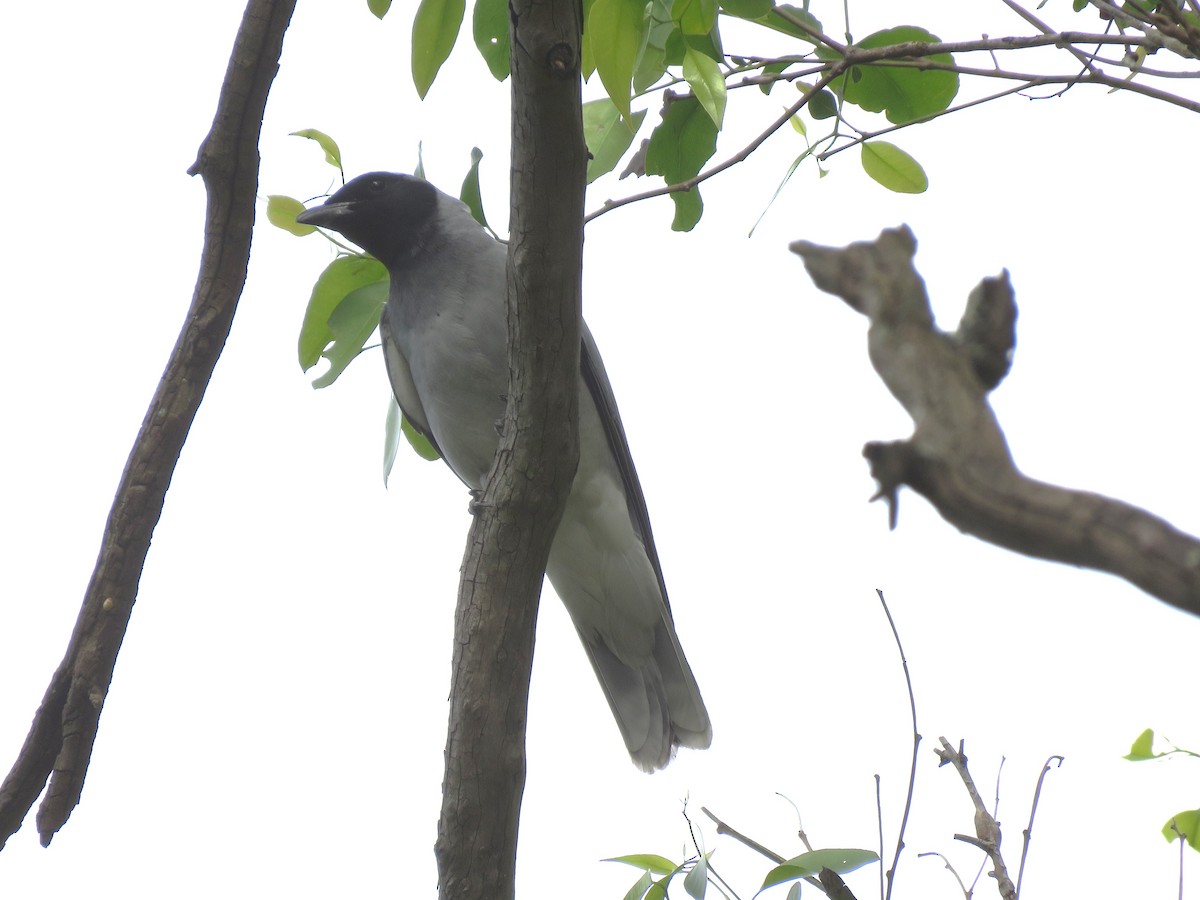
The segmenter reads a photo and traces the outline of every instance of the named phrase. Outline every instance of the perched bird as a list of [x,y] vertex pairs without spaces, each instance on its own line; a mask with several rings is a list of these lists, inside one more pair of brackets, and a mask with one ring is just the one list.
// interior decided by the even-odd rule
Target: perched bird
[[[394,394],[408,421],[433,443],[455,474],[472,490],[481,490],[498,445],[497,423],[503,420],[507,390],[506,247],[481,229],[464,204],[414,176],[372,172],[352,180],[321,204],[298,215],[297,221],[337,231],[385,264],[390,276],[390,291],[380,326],[386,364]],[[709,717],[674,627],[645,504],[610,385],[595,344],[585,324],[582,337],[579,412],[580,456],[577,473],[550,554],[546,573],[578,631],[635,764],[649,772],[667,765],[677,745],[706,748],[712,739]]]

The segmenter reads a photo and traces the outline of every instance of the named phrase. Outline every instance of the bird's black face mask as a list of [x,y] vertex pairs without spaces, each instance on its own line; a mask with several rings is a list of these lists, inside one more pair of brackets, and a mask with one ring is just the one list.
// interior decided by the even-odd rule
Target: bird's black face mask
[[356,177],[332,195],[324,204],[307,210],[297,216],[297,222],[326,228],[338,232],[387,265],[397,264],[419,244],[424,231],[431,225],[437,201],[437,190],[423,179],[396,173],[374,172]]

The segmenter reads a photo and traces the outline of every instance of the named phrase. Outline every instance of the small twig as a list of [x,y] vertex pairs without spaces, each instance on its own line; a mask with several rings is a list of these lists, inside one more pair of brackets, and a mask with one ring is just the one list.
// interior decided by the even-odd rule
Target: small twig
[[966,757],[962,750],[962,744],[957,752],[944,737],[939,737],[941,749],[936,751],[943,764],[951,764],[960,776],[975,808],[974,820],[976,835],[955,834],[954,839],[969,843],[983,850],[991,860],[993,865],[992,877],[996,879],[999,891],[1004,900],[1016,900],[1016,889],[1008,875],[1000,849],[1002,835],[996,818],[989,812],[980,795],[968,770]]
[[[1027,22],[1031,24],[1045,35],[1055,35],[1054,30],[1032,13],[1013,0],[1001,0],[1007,7]],[[1095,70],[1087,55],[1080,51],[1071,44],[1061,45],[1078,60],[1087,72],[1095,72]]]
[[1023,832],[1023,845],[1020,859],[1016,889],[1016,898],[1019,898],[1023,880],[1023,875],[1032,835],[1033,824],[1037,809],[1044,780],[1049,771],[1051,762],[1057,761],[1057,767],[1061,767],[1065,757],[1059,755],[1053,755],[1047,759],[1038,778],[1031,806],[1029,820],[1027,827]]
[[813,848],[807,836],[803,823],[802,817],[798,807],[791,799],[777,791],[776,795],[792,806],[797,818],[797,836],[807,851],[811,852]]
[[717,830],[717,834],[729,836],[772,861],[777,865],[784,863],[786,858],[769,849],[733,828],[713,814],[705,807],[701,807],[701,811],[715,823]]
[[905,805],[897,838],[897,843],[892,865],[886,873],[887,887],[884,898],[890,900],[896,871],[901,853],[904,848],[904,836],[912,805],[918,761],[918,750],[922,738],[918,731],[915,697],[908,665],[896,625],[881,589],[877,589],[877,595],[883,608],[893,635],[901,659],[910,705],[913,739],[913,751]]
[[946,869],[949,870],[957,882],[964,896],[965,900],[970,900],[973,890],[965,885],[958,873],[947,857],[945,857],[942,853],[934,851],[928,851],[917,854],[918,858],[931,857],[929,856],[937,857],[941,859]]
[[884,868],[882,864],[884,857],[884,846],[882,802],[881,795],[881,778],[877,773],[874,777],[876,789],[878,838],[878,855],[881,863],[879,867],[879,895],[882,900],[885,896]]
[[[701,811],[715,823],[718,835],[727,835],[775,863],[777,865],[781,865],[786,862],[787,858],[770,850],[756,841],[733,828],[716,816],[705,807],[701,807]],[[811,876],[805,876],[804,880],[819,889],[824,890],[819,880]]]
[[[712,864],[710,859],[706,859],[705,864],[708,875],[715,880],[716,887],[727,897],[731,897],[735,900],[740,900],[739,896],[729,883],[720,875]],[[682,811],[681,811],[688,828],[693,847],[696,851],[698,860],[705,858],[705,852],[697,837],[693,821],[687,811],[687,803],[685,799]]]
[[1178,894],[1178,900],[1184,900],[1184,866],[1185,846],[1187,842],[1184,835],[1177,826],[1174,820],[1172,820],[1172,829],[1179,837],[1179,871]]
[[615,200],[607,200],[600,209],[586,215],[584,221],[585,225],[611,211],[626,205],[648,199],[673,193],[691,190],[710,178],[744,161],[807,104],[811,98],[848,67],[848,64],[834,63],[816,84],[769,126],[748,144],[731,157],[689,179]]

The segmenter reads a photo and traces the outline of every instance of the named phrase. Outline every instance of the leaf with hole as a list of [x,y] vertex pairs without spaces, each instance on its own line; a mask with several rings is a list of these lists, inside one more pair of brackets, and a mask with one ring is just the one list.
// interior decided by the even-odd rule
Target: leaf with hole
[[472,17],[472,36],[478,51],[483,58],[494,78],[499,81],[506,79],[510,73],[510,44],[507,0],[476,0]]

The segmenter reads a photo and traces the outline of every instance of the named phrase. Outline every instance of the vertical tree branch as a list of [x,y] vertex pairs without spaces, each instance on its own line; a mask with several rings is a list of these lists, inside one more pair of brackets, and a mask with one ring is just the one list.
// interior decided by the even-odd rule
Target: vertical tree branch
[[505,900],[513,898],[519,813],[525,775],[524,739],[537,605],[550,548],[578,463],[577,412],[579,382],[582,239],[586,150],[582,135],[580,74],[581,8],[578,0],[509,0],[512,61],[512,151],[510,239],[507,276],[510,388],[501,446],[481,498],[468,542],[457,612],[443,804],[436,849],[442,897]]
[[121,478],[104,531],[100,553],[64,658],[55,672],[15,764],[0,789],[0,845],[17,830],[50,777],[49,788],[36,817],[42,844],[47,846],[79,801],[99,720],[137,592],[142,569],[178,457],[228,335],[245,280],[250,250],[259,167],[258,144],[264,108],[296,0],[249,0],[235,41],[212,125],[188,174],[201,174],[208,194],[204,243],[196,286],[188,315],[143,422]]

